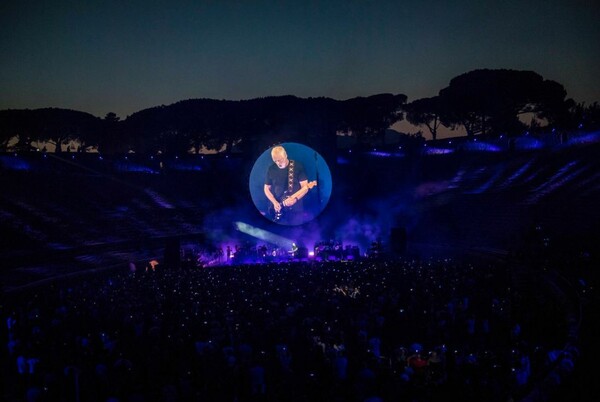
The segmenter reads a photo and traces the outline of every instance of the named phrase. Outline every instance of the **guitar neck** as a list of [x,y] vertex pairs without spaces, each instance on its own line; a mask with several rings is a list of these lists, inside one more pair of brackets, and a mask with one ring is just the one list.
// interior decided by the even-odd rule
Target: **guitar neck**
[[294,193],[289,197],[287,198],[296,198],[298,199],[303,196],[308,192],[308,188],[306,187],[301,188],[301,189]]
[[289,197],[287,198],[296,198],[298,199],[306,194],[310,189],[316,185],[317,185],[317,182],[315,181],[311,181],[307,186],[303,187],[297,191]]

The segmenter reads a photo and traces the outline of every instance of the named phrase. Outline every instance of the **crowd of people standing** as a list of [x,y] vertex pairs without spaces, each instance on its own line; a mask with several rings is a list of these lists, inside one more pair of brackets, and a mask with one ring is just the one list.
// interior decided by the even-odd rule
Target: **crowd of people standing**
[[[505,401],[526,394],[533,383],[558,360],[566,358],[560,349],[564,336],[560,310],[539,295],[535,305],[524,305],[525,296],[511,286],[511,273],[507,265],[485,262],[476,264],[447,259],[403,261],[295,262],[182,269],[159,266],[156,270],[132,272],[125,268],[65,279],[6,295],[2,305],[4,352],[3,360],[4,396],[7,401],[246,401],[412,401],[471,400]],[[535,313],[545,310],[553,319]]]

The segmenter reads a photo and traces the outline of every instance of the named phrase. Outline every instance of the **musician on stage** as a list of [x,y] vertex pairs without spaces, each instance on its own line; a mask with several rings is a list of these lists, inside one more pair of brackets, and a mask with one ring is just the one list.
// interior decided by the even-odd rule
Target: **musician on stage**
[[292,247],[291,250],[287,253],[289,253],[291,258],[297,258],[298,256],[298,247],[295,242],[292,243]]
[[291,225],[295,225],[303,223],[303,215],[304,211],[302,199],[307,193],[309,189],[309,184],[303,164],[299,161],[289,159],[285,149],[281,146],[274,146],[271,151],[271,156],[274,163],[268,167],[264,185],[264,193],[272,205],[270,209],[271,213],[271,219],[279,223]]

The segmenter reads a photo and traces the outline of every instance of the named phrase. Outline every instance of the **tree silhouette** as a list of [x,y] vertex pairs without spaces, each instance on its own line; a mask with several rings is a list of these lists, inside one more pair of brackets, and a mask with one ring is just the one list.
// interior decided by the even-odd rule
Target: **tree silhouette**
[[442,111],[439,97],[433,97],[431,98],[424,98],[413,101],[405,107],[406,113],[406,118],[411,124],[419,126],[425,125],[430,133],[434,141],[437,137],[437,131],[441,123],[441,117]]
[[101,128],[96,132],[87,134],[84,138],[87,143],[97,146],[99,152],[104,153],[112,153],[125,151],[127,140],[123,135],[124,131],[120,122],[120,118],[113,112],[109,112],[105,116],[101,123]]
[[548,80],[531,71],[493,70],[473,70],[453,78],[447,87],[440,90],[438,96],[415,100],[406,106],[406,95],[382,94],[339,101],[329,98],[299,98],[292,95],[236,101],[205,99],[188,99],[167,106],[163,105],[139,111],[122,121],[112,111],[101,119],[86,113],[71,110],[51,108],[31,110],[0,110],[0,151],[6,151],[10,141],[16,141],[15,149],[32,150],[32,142],[56,144],[56,152],[61,152],[63,145],[73,140],[79,141],[83,150],[96,145],[99,151],[105,153],[119,153],[133,150],[143,153],[166,152],[176,154],[199,151],[204,148],[216,150],[250,152],[264,149],[276,143],[298,141],[318,149],[332,151],[336,148],[336,133],[344,133],[356,137],[358,144],[369,145],[383,140],[389,126],[405,118],[413,124],[426,127],[435,141],[441,123],[451,129],[464,125],[468,136],[483,134],[518,134],[526,127],[520,118],[525,113],[532,113],[536,118],[545,119],[553,128],[572,129],[583,123],[588,128],[598,125],[598,104],[586,107],[566,98],[566,92],[561,84]]
[[231,152],[234,145],[239,149],[249,151],[277,143],[295,140],[329,149],[334,147],[336,132],[341,129],[360,134],[365,142],[382,135],[389,126],[402,117],[400,108],[407,98],[403,95],[384,94],[371,97],[341,101],[325,98],[313,98],[303,99],[292,96],[270,97],[239,101],[196,99],[181,101],[169,106],[162,106],[144,110],[131,115],[124,123],[124,130],[131,133],[136,143],[135,148],[147,152],[157,149],[167,152],[186,152],[191,149],[197,151],[203,147],[219,151],[223,146],[225,152]]
[[26,119],[22,116],[27,112],[23,110],[4,110],[0,112],[0,152],[7,152],[9,142],[15,137],[24,135],[26,130],[25,125]]
[[570,102],[565,100],[566,92],[562,86],[554,81],[544,80],[542,76],[532,71],[500,70],[491,70],[486,69],[472,71],[453,78],[448,87],[439,91],[439,98],[442,114],[442,122],[449,127],[464,126],[468,136],[491,133],[496,134],[515,134],[521,131],[524,127],[523,123],[519,120],[519,116],[525,113],[533,113],[539,117],[548,119],[551,123],[561,121],[561,117],[567,114]]
[[588,130],[596,130],[600,129],[600,104],[597,102],[595,102],[590,105],[586,107],[583,107],[583,113],[580,119],[576,119],[578,127],[580,123]]
[[79,140],[83,135],[97,131],[99,126],[99,119],[90,114],[73,110],[53,108],[0,111],[0,127],[1,145],[4,151],[8,142],[13,138],[18,138],[15,149],[25,151],[32,149],[32,142],[43,143],[47,142],[55,145],[58,153],[62,152],[62,146],[72,140]]
[[394,123],[403,119],[403,115],[401,108],[405,103],[408,98],[404,95],[381,94],[371,96],[366,98],[360,97],[344,101],[342,106],[343,110],[338,130],[345,133],[356,136],[359,143],[364,144],[370,143],[374,140],[383,140],[386,130]]

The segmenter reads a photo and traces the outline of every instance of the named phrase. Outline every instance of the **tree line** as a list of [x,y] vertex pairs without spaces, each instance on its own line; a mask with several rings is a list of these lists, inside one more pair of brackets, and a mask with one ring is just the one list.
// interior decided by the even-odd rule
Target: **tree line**
[[[59,153],[65,144],[75,141],[82,150],[96,149],[104,153],[119,153],[133,150],[144,153],[183,153],[211,149],[229,152],[235,147],[243,152],[279,142],[292,141],[302,142],[319,149],[333,149],[338,135],[354,136],[359,144],[370,144],[382,140],[388,128],[403,119],[426,130],[435,141],[440,125],[453,129],[463,128],[467,135],[514,136],[539,125],[538,121],[544,121],[549,129],[571,130],[583,123],[590,129],[599,126],[599,107],[597,103],[587,106],[569,99],[563,86],[555,81],[547,80],[535,72],[510,70],[484,70],[472,71],[456,77],[434,97],[418,99],[407,104],[407,96],[402,94],[382,94],[339,101],[329,98],[300,98],[293,96],[269,97],[237,101],[206,99],[192,99],[142,110],[122,120],[114,113],[108,113],[103,119],[80,111],[53,108],[0,111],[0,152],[7,151],[8,147],[22,151],[38,148],[40,144],[53,144]],[[522,118],[526,113],[535,118],[528,125]]]

